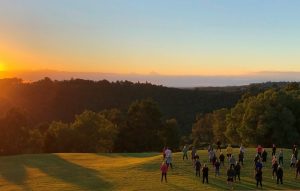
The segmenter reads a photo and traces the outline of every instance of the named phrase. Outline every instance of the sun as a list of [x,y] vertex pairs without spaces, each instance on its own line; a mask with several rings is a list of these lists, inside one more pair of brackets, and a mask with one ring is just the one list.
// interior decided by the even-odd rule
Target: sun
[[0,61],[0,72],[3,71],[5,71],[5,65],[3,61]]

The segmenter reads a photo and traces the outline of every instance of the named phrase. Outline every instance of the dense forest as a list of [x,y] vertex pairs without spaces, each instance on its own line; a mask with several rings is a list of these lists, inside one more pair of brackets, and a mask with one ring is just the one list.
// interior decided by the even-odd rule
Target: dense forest
[[175,118],[178,120],[181,129],[184,134],[190,133],[191,126],[195,118],[195,112],[207,113],[219,108],[230,107],[234,105],[240,98],[244,92],[243,87],[229,88],[213,88],[183,89],[171,88],[144,83],[133,83],[128,81],[110,82],[105,80],[101,81],[93,81],[76,79],[65,81],[53,81],[47,78],[31,83],[23,83],[21,79],[8,79],[0,80],[0,112],[3,114],[13,107],[17,107],[22,108],[28,112],[35,124],[56,121],[70,122],[74,120],[75,115],[80,114],[87,109],[95,112],[99,112],[105,109],[117,108],[125,112],[131,103],[137,100],[150,98],[157,102],[162,113],[164,119]]
[[[127,81],[109,82],[105,80],[95,81],[76,79],[65,81],[53,81],[48,78],[36,82],[26,83],[19,79],[6,79],[0,80],[0,130],[0,154],[7,154],[50,152],[129,152],[156,151],[160,150],[162,145],[167,145],[176,150],[183,143],[199,145],[220,140],[224,142],[254,144],[258,142],[269,144],[284,134],[284,139],[289,138],[289,143],[299,138],[299,107],[299,85],[295,83],[267,83],[236,87],[215,87],[184,89],[171,88],[144,83],[134,83]],[[273,139],[263,140],[263,136],[269,136]],[[282,145],[287,143],[280,141]]]
[[246,94],[241,98],[235,106],[229,109],[224,108],[205,114],[198,114],[192,129],[192,140],[195,145],[200,145],[204,142],[215,142],[220,141],[224,143],[231,143],[238,144],[242,143],[245,145],[255,146],[259,144],[269,147],[274,143],[279,146],[284,147],[289,147],[294,144],[298,144],[300,137],[300,92],[299,83],[291,83],[281,88],[271,88],[256,95]]

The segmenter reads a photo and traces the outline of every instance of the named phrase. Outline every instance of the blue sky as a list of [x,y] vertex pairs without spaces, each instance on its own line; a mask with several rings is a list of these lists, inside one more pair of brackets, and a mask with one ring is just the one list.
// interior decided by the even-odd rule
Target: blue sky
[[46,69],[76,72],[97,72],[125,74],[131,73],[146,74],[153,72],[165,75],[240,75],[264,71],[300,72],[300,59],[299,55],[300,47],[300,1],[292,0],[213,0],[191,0],[187,1],[167,0],[160,1],[156,0],[147,1],[139,0],[110,0],[105,1],[87,0],[83,1],[73,0],[2,0],[0,4],[0,64],[4,70],[37,70]]

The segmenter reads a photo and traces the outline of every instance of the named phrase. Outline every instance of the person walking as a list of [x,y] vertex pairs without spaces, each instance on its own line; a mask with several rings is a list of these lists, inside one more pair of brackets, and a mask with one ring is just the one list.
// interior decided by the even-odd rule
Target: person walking
[[191,156],[193,162],[195,160],[195,156],[197,152],[196,148],[194,146],[192,147]]
[[280,149],[279,156],[278,155],[279,161],[279,165],[283,166],[283,149]]
[[276,159],[272,165],[272,178],[273,180],[275,175],[277,177],[278,166],[279,166],[277,161]]
[[235,172],[235,182],[237,177],[238,177],[239,182],[240,180],[240,176],[241,166],[239,162],[237,162],[234,168]]
[[164,160],[166,156],[165,152],[167,148],[165,147],[167,146],[164,146],[162,151],[163,157]]
[[268,153],[267,153],[266,149],[263,149],[262,156],[262,162],[266,163],[265,162],[267,161],[267,157]]
[[283,170],[279,164],[277,171],[277,184],[279,184],[279,180],[282,185],[283,183]]
[[197,176],[201,177],[200,176],[201,164],[199,159],[196,159],[195,165],[196,175]]
[[240,151],[239,155],[238,156],[239,160],[238,160],[241,165],[243,166],[244,164],[244,153]]
[[215,167],[215,177],[218,176],[220,176],[220,165],[221,165],[219,161],[217,159],[214,165]]
[[245,148],[242,143],[240,146],[239,152],[240,150],[240,154],[242,152],[244,155],[245,153]]
[[173,169],[172,158],[172,152],[170,148],[169,150],[168,146],[165,152],[166,162],[168,167],[172,167],[170,168]]
[[221,153],[221,141],[219,139],[217,142],[217,152],[219,149]]
[[228,161],[231,156],[233,151],[233,149],[229,143],[226,149],[227,155]]
[[259,161],[260,160],[260,156],[257,154],[256,153],[254,160],[254,166],[256,166],[256,165]]
[[217,160],[216,154],[215,153],[212,159],[212,164],[214,167]]
[[297,160],[294,154],[292,154],[290,163],[290,167],[293,168],[295,167]]
[[163,182],[163,178],[164,178],[166,183],[167,183],[167,175],[168,167],[166,163],[167,162],[163,162],[160,168],[162,174],[161,175],[161,182]]
[[183,151],[183,160],[185,160],[185,157],[187,161],[188,159],[188,154],[187,156],[188,150],[189,150],[187,145],[186,144],[183,148],[182,153]]
[[263,166],[261,160],[258,160],[258,161],[255,166],[255,169],[257,173],[257,169],[261,169],[262,171]]
[[275,144],[273,144],[272,147],[272,156],[275,156],[276,154],[276,149],[277,149]]
[[295,148],[294,153],[296,160],[298,159],[298,150],[296,146]]
[[207,152],[208,150],[208,154],[212,149],[213,151],[213,148],[211,144],[209,144],[208,147]]
[[256,187],[258,187],[259,183],[261,188],[262,188],[262,169],[260,168],[259,167],[256,171],[255,177],[256,181]]
[[234,167],[236,163],[236,161],[233,154],[232,156],[231,154],[231,158],[230,156],[229,162],[230,166]]
[[260,145],[258,145],[256,151],[257,149],[257,153],[261,158],[262,156],[263,147]]
[[220,163],[220,164],[224,166],[224,162],[225,158],[224,154],[221,152],[219,157]]
[[296,147],[297,149],[297,144],[295,142],[294,145],[292,147],[292,153],[294,154]]
[[295,177],[297,180],[298,174],[300,174],[300,160],[297,160],[296,167],[296,177]]
[[215,155],[215,153],[213,149],[211,149],[208,153],[208,157],[211,164],[213,161],[213,159]]
[[229,188],[233,189],[233,183],[235,175],[235,171],[232,166],[230,166],[227,171],[227,184],[231,187]]
[[203,180],[202,181],[204,185],[205,180],[208,185],[208,175],[209,169],[205,163],[203,169],[202,167]]
[[276,161],[277,161],[276,155],[275,155],[273,156],[272,157],[272,166],[275,162]]

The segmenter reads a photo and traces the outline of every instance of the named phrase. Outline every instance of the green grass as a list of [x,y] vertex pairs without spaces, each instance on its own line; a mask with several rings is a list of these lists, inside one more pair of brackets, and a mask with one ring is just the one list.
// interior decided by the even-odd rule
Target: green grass
[[[32,190],[49,190],[53,191],[58,190],[69,191],[80,190],[152,190],[156,191],[163,190],[226,190],[230,189],[226,183],[225,168],[222,168],[220,177],[215,178],[211,165],[209,165],[210,169],[209,180],[210,184],[202,184],[199,178],[195,177],[191,161],[182,161],[182,157],[181,153],[174,154],[174,169],[169,171],[168,176],[168,183],[161,183],[159,166],[162,160],[161,155],[156,153],[142,153],[138,154],[53,154],[27,155],[0,157],[0,191],[13,190],[11,191],[23,190],[27,191]],[[268,190],[291,190],[300,189],[300,177],[295,181],[295,169],[289,169],[290,150],[285,150],[284,181],[284,185],[277,185],[274,179],[272,181],[270,156],[268,157],[268,161],[263,170],[263,189]],[[235,183],[235,190],[249,190],[256,189],[253,167],[253,159],[255,152],[254,148],[246,150],[246,160],[241,172],[241,182]],[[201,162],[207,162],[207,151],[199,151]],[[270,149],[268,149],[268,154],[270,155]],[[237,149],[234,154],[237,156]]]

